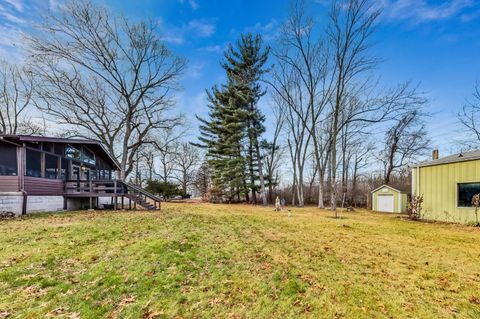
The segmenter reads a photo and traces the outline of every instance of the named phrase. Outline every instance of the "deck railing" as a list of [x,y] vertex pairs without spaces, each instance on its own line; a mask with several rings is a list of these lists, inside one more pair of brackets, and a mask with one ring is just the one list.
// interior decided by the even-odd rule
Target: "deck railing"
[[121,196],[126,194],[126,188],[123,182],[115,180],[66,180],[65,185],[65,193],[68,195],[86,195],[97,196],[103,194],[110,196],[113,195]]
[[[140,187],[130,183],[126,183],[119,180],[65,180],[65,195],[69,197],[89,197],[91,202],[93,197],[122,197],[122,208],[123,206],[123,198],[125,197],[130,199],[147,209],[160,209],[161,203],[161,198],[152,194]],[[114,201],[115,207],[116,209],[116,201]]]

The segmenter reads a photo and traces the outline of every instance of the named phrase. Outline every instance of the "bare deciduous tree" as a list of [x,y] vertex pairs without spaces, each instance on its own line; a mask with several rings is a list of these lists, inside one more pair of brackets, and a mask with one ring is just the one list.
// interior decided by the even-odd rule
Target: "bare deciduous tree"
[[474,135],[474,140],[470,140],[466,141],[469,145],[473,143],[478,145],[480,142],[480,122],[479,118],[480,110],[480,85],[477,83],[475,87],[472,100],[470,100],[463,106],[461,111],[457,115],[460,122],[468,131]]
[[265,178],[267,182],[268,188],[268,198],[269,204],[273,204],[274,200],[274,196],[273,191],[274,187],[279,183],[279,179],[278,172],[280,165],[280,161],[282,157],[283,153],[283,148],[280,144],[280,135],[282,131],[284,124],[284,114],[280,108],[279,109],[276,105],[272,107],[272,113],[274,117],[274,128],[273,137],[271,142],[264,141],[262,144],[265,154],[263,155],[265,163]]
[[118,159],[121,165],[121,176],[122,180],[133,170],[137,153],[143,144],[154,143],[154,137],[160,131],[180,125],[181,117],[170,114],[173,103],[169,93],[178,88],[177,81],[186,64],[185,60],[173,54],[160,39],[157,24],[150,22],[131,23],[126,18],[112,17],[107,10],[95,6],[87,1],[72,1],[63,6],[59,14],[52,14],[43,26],[44,36],[29,38],[32,57],[32,70],[38,81],[37,92],[40,99],[37,104],[40,109],[51,115],[61,124],[66,124],[71,130],[69,134],[99,139]]
[[188,187],[194,184],[195,179],[197,170],[199,165],[200,155],[199,151],[197,147],[187,142],[184,142],[179,145],[177,149],[177,153],[174,160],[175,162],[174,170],[175,172],[173,178],[179,182],[182,190],[183,194],[186,195],[188,191]]
[[40,133],[43,129],[30,118],[28,118],[26,113],[31,105],[33,89],[33,82],[31,76],[26,72],[24,68],[15,65],[11,65],[6,62],[0,62],[0,134],[18,134],[18,133],[31,135]]
[[383,152],[381,153],[384,166],[384,183],[389,185],[391,175],[394,171],[401,168],[415,160],[416,157],[425,153],[429,146],[430,141],[426,132],[424,123],[422,118],[424,115],[418,110],[413,110],[406,113],[387,131],[385,138],[385,146]]
[[325,174],[324,159],[328,157],[328,144],[321,143],[326,140],[323,135],[328,132],[322,130],[322,116],[330,98],[331,90],[333,83],[329,77],[329,52],[321,39],[314,39],[314,20],[306,15],[305,0],[293,1],[289,17],[283,25],[280,40],[280,47],[274,53],[279,65],[274,69],[272,86],[278,99],[283,99],[282,103],[290,108],[293,116],[297,118],[302,127],[310,136],[309,140],[313,145],[313,153],[315,161],[315,171],[318,171],[319,185],[319,207],[323,208],[323,183]]
[[375,23],[380,14],[379,10],[375,9],[371,1],[367,0],[348,0],[335,2],[330,13],[330,21],[327,31],[328,36],[332,49],[334,63],[333,68],[334,85],[333,92],[333,97],[331,103],[331,133],[330,144],[331,158],[330,162],[331,176],[331,207],[335,211],[337,202],[337,138],[341,128],[342,110],[346,106],[348,96],[352,97],[351,91],[353,86],[356,85],[355,81],[359,75],[374,68],[378,62],[377,58],[370,55],[367,52],[370,46],[369,41],[374,30]]

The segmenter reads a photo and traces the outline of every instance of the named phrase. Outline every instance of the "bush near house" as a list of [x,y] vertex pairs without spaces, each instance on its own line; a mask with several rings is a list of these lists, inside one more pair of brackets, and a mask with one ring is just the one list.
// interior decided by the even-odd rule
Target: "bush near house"
[[20,219],[0,221],[0,317],[19,318],[302,318],[480,318],[480,296],[479,229],[460,225],[413,223],[388,215],[359,210],[354,213],[342,213],[342,219],[333,219],[331,211],[322,211],[315,208],[291,209],[291,216],[266,208],[247,205],[179,204],[166,203],[160,212],[87,212],[46,214]]
[[187,194],[184,194],[177,184],[169,182],[165,182],[157,180],[151,180],[147,182],[146,190],[150,192],[150,193],[157,194],[161,196],[165,199],[167,200],[175,197],[176,196],[182,196],[182,198],[186,198]]

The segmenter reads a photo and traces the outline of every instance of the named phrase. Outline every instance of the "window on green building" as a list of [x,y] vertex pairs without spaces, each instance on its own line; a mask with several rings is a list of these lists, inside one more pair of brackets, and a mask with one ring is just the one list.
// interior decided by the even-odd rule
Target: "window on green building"
[[477,194],[480,194],[480,182],[476,183],[459,183],[457,186],[457,206],[460,207],[471,207],[472,205],[471,201],[472,201],[473,196]]

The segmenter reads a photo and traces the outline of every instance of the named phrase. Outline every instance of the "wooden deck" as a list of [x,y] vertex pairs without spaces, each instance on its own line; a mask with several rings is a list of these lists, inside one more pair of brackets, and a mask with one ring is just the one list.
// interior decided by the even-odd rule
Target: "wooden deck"
[[113,180],[66,180],[65,183],[65,190],[63,195],[70,198],[73,197],[79,198],[80,197],[109,197],[126,196],[128,193],[128,191],[123,183],[119,181]]
[[125,198],[128,199],[130,209],[133,200],[134,205],[139,205],[150,210],[159,210],[161,206],[161,199],[139,187],[122,181],[112,180],[66,180],[64,189],[65,190],[63,194],[64,198],[88,198],[90,201],[90,207],[93,207],[93,199],[100,197],[110,197],[114,198],[114,209],[117,209],[118,202],[117,198],[121,198],[121,207],[124,208],[124,202]]

